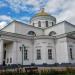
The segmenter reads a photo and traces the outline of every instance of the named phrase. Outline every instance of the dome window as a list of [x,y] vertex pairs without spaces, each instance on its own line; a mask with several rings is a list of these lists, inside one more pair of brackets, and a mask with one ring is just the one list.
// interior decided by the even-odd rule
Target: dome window
[[38,22],[38,27],[41,27],[41,21]]
[[48,21],[46,21],[46,27],[48,27]]

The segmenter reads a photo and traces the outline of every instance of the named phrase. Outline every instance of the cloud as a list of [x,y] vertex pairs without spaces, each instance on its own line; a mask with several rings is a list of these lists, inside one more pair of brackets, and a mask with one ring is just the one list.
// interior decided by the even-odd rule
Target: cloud
[[[11,9],[18,13],[20,13],[22,11],[31,11],[29,10],[34,11],[34,9],[37,10],[39,5],[39,2],[36,0],[7,0],[5,1],[9,3],[7,4],[9,4]],[[29,6],[30,6],[30,7],[29,8]]]
[[7,25],[7,24],[13,20],[10,16],[4,15],[0,15],[0,29]]
[[21,18],[17,20],[20,21],[24,23],[30,24],[30,17],[28,16],[23,16],[25,17],[19,17]]
[[7,4],[5,3],[0,1],[0,8],[7,6]]
[[18,18],[14,18],[13,20],[19,21],[25,23],[30,24],[30,20],[31,18],[32,17],[28,16],[24,15],[26,16],[21,16]]
[[[16,13],[20,13],[20,15],[22,11],[25,12],[27,12],[31,14],[34,13],[38,12],[40,9],[40,8],[44,7],[46,11],[50,13],[57,18],[57,22],[59,22],[65,20],[66,20],[74,24],[75,24],[75,20],[74,22],[75,18],[75,7],[74,9],[75,5],[75,0],[5,0],[6,4],[4,3],[0,3],[1,6],[4,6],[8,4],[9,8],[11,8],[13,12],[14,10]],[[20,18],[19,19],[23,21],[25,20],[26,21],[30,20],[29,19],[29,17],[25,16]],[[30,14],[29,16],[31,16]]]
[[3,21],[1,22],[0,23],[0,29],[1,29],[7,25],[7,22]]
[[9,5],[11,9],[17,13],[20,13],[22,11],[31,12],[39,10],[40,8],[45,6],[45,5],[48,0],[43,0],[45,1],[41,0],[6,0],[6,1]]
[[12,21],[12,18],[10,16],[4,15],[0,15],[0,21]]
[[71,0],[73,1],[69,1],[69,3],[67,3],[66,8],[67,9],[64,9],[58,16],[57,14],[58,21],[66,20],[74,24],[75,24],[75,7],[74,9],[75,5],[75,0]]
[[75,24],[75,7],[74,9],[75,5],[75,0],[50,0],[46,5],[45,10],[46,8],[46,11],[50,13],[56,17],[57,18],[57,22],[61,22],[60,21],[66,20],[74,24]]

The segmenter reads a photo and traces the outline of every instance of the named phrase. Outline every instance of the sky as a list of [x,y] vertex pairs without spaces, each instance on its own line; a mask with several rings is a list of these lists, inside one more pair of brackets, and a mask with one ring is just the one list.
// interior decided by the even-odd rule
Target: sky
[[39,12],[41,8],[44,8],[46,12],[47,12],[53,16],[56,17],[57,21],[57,23],[62,21],[65,20],[75,25],[75,0],[0,0],[0,28],[2,28],[8,24],[9,23],[13,21],[14,20],[20,21],[24,23],[29,23],[29,21],[33,15],[34,16],[37,12]]

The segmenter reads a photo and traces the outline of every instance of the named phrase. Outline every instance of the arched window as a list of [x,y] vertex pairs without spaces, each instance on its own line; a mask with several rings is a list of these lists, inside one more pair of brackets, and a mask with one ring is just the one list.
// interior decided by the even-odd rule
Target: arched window
[[46,21],[46,27],[48,27],[48,21]]
[[41,21],[38,22],[38,27],[41,27]]
[[52,31],[49,33],[49,36],[53,36],[56,35],[56,32]]
[[36,35],[34,31],[29,31],[28,34],[29,35],[37,36]]

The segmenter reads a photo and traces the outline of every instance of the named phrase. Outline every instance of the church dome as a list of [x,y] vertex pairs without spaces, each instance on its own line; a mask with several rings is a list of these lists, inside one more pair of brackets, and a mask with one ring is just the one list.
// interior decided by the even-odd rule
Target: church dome
[[45,9],[43,7],[39,12],[32,17],[30,21],[31,25],[32,25],[36,27],[44,28],[55,25],[56,23],[56,18],[52,16],[43,10]]
[[41,11],[34,16],[49,16],[49,14],[44,11],[44,7],[42,10],[41,8]]

